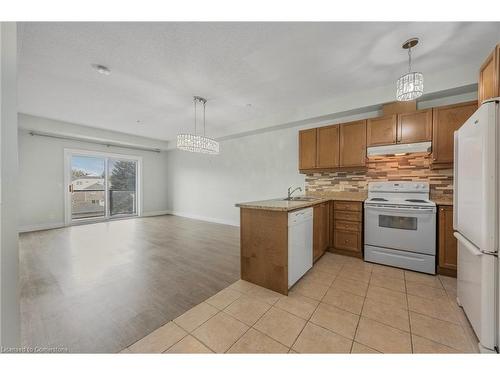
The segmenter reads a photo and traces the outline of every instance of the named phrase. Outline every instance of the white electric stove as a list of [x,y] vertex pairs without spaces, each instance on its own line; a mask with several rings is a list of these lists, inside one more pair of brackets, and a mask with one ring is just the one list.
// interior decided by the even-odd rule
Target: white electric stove
[[368,198],[365,202],[365,213],[364,226],[365,236],[364,257],[366,261],[394,266],[435,275],[436,259],[436,204],[429,200],[429,184],[425,182],[401,182],[373,182],[368,184]]

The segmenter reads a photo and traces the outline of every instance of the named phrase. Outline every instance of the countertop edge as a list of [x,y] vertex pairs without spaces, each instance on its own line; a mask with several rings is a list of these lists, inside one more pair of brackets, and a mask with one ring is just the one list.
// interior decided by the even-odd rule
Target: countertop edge
[[[242,208],[263,210],[288,212],[296,210],[305,208],[312,207],[319,204],[330,201],[341,201],[358,202],[363,203],[366,198],[348,197],[319,197],[313,201],[302,202],[298,201],[292,201],[295,205],[292,207],[287,207],[273,206],[271,202],[284,202],[281,200],[273,200],[248,202],[244,202],[235,204],[235,207]],[[435,200],[431,199],[437,206],[453,206],[453,201],[447,200],[441,200],[439,199]],[[269,205],[266,205],[266,202],[269,202]]]
[[[288,212],[300,209],[311,207],[325,202],[334,201],[343,201],[358,202],[363,203],[366,198],[342,197],[319,197],[313,201],[302,202],[298,201],[292,201],[295,205],[292,207],[283,207],[268,205],[265,204],[266,201],[244,202],[235,204],[235,207],[251,209],[255,209],[273,211],[279,211]],[[268,202],[277,202],[280,200],[270,200]]]

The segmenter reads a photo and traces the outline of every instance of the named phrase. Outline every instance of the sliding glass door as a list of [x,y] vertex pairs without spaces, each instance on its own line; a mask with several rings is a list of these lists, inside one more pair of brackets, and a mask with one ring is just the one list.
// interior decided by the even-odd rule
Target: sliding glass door
[[137,186],[137,160],[132,160],[108,159],[108,186],[109,208],[109,213],[111,216],[122,215],[134,215],[137,211],[137,196],[136,192]]
[[138,215],[139,209],[139,171],[140,159],[122,155],[91,152],[66,150],[66,172],[68,187],[66,198],[67,205],[66,212],[66,220],[67,224],[89,220],[104,220],[116,217]]
[[103,158],[76,155],[71,157],[71,183],[70,187],[71,197],[71,219],[74,220],[105,217],[106,213],[105,159]]

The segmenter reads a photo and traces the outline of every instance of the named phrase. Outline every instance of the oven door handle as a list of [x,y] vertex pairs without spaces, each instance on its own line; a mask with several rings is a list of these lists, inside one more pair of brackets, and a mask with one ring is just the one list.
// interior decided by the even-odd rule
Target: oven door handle
[[379,211],[385,211],[403,213],[415,214],[426,213],[435,213],[435,208],[413,209],[397,207],[389,207],[369,206],[365,206],[366,209],[369,209]]

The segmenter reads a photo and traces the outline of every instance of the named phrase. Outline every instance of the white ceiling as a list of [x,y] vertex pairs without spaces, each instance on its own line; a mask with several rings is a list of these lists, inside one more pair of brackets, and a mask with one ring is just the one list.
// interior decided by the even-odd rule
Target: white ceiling
[[[403,41],[416,35],[422,41],[414,51],[414,68],[424,73],[427,89],[436,80],[460,66],[468,67],[467,78],[472,80],[481,62],[493,46],[500,41],[500,23],[91,23],[21,23],[19,27],[19,112],[164,140],[172,140],[178,132],[193,131],[193,95],[207,96],[207,135],[215,137],[227,136],[291,121],[301,120],[306,116],[320,116],[329,114],[329,105],[320,107],[317,103],[334,103],[341,98],[356,98],[356,94],[381,87],[393,89],[397,77],[406,71],[407,55],[400,47]],[[93,63],[107,65],[113,72],[105,77],[90,68]],[[357,108],[356,99],[350,99],[350,108]],[[456,83],[464,79],[457,75]]]

